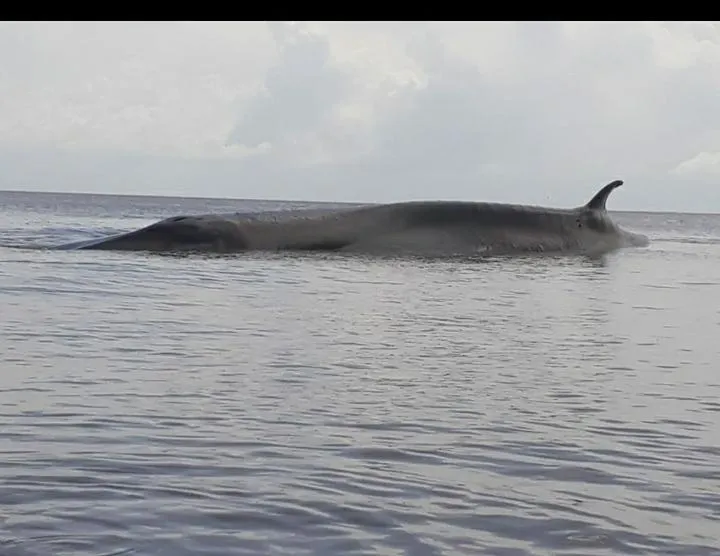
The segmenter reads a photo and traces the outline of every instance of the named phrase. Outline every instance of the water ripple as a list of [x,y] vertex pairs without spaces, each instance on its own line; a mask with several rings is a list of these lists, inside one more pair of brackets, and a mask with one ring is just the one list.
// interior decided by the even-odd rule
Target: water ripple
[[[176,257],[3,249],[0,270],[0,363],[0,451],[0,554],[6,556],[61,555],[289,555],[602,554],[720,555],[719,395],[717,326],[720,314],[710,300],[717,281],[699,277],[720,275],[717,241],[666,242],[642,253],[622,252],[601,265],[579,260],[469,261],[376,260],[326,256]],[[45,233],[81,234],[76,217],[49,223],[46,209],[37,209]],[[95,229],[121,229],[129,224],[103,204],[109,216],[94,222]],[[117,211],[147,217],[152,210],[122,205]]]

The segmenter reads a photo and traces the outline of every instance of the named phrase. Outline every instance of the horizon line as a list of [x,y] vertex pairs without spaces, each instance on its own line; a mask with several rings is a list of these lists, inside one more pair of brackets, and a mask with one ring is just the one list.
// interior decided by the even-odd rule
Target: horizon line
[[[179,195],[136,193],[115,193],[79,191],[20,190],[16,189],[0,189],[0,193],[41,194],[72,195],[77,195],[115,197],[136,197],[168,199],[208,200],[278,202],[329,204],[362,205],[390,204],[388,203],[404,202],[400,200],[383,202],[373,201],[331,201],[307,200],[284,198],[246,198],[214,196]],[[636,210],[608,209],[608,212],[644,214],[683,214],[705,216],[720,216],[720,212],[673,211],[665,210]],[[479,201],[473,200],[469,202],[482,202],[503,203],[499,201]],[[431,199],[415,199],[415,201],[431,201]]]

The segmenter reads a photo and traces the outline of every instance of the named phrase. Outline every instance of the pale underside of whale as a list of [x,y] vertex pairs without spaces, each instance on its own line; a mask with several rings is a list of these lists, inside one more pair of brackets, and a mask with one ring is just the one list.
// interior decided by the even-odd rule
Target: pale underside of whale
[[606,210],[606,201],[611,192],[624,183],[617,179],[604,187],[586,204],[577,208],[565,209],[495,203],[443,201],[416,201],[316,211],[302,210],[208,215],[180,216],[165,219],[138,230],[98,239],[73,243],[60,247],[67,249],[91,249],[169,252],[184,251],[218,252],[269,251],[328,251],[372,254],[463,255],[479,254],[498,255],[521,253],[575,253],[602,254],[624,247],[645,246],[649,243],[647,237],[620,229],[611,219]]

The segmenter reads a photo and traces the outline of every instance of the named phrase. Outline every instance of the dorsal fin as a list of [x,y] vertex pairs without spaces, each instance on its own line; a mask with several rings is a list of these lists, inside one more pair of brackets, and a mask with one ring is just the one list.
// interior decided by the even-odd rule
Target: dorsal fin
[[616,180],[611,182],[602,188],[585,206],[586,209],[595,210],[606,210],[606,201],[612,191],[623,184],[623,180]]

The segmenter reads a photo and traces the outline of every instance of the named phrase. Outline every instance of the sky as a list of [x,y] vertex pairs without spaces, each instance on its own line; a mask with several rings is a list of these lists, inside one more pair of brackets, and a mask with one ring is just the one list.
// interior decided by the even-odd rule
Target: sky
[[608,202],[609,209],[720,212],[720,24],[705,22],[1,22],[0,39],[0,189],[321,201],[386,202],[420,199],[493,201],[568,207],[584,204],[605,183],[622,178],[626,183]]

